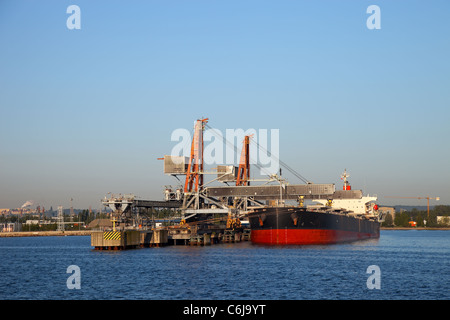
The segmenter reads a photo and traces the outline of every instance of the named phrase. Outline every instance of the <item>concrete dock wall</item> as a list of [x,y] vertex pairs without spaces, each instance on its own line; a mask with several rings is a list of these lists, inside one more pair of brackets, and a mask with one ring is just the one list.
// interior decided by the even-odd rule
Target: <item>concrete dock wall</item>
[[103,250],[120,249],[134,248],[139,246],[141,242],[141,232],[136,230],[114,231],[110,230],[108,231],[98,231],[92,232],[91,237],[91,246],[95,247],[95,249]]
[[26,237],[47,236],[89,236],[94,231],[88,230],[82,230],[78,231],[32,231],[10,232],[0,232],[0,237]]

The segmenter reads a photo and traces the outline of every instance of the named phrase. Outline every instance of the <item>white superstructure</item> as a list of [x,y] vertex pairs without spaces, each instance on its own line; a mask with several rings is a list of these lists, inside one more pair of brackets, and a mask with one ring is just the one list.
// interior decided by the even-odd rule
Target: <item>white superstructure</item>
[[[356,214],[375,214],[375,211],[377,211],[377,205],[373,202],[377,200],[377,197],[368,196],[364,196],[359,199],[334,199],[331,203],[331,208],[340,209],[351,211]],[[325,206],[329,205],[328,200],[322,200],[320,199],[312,201],[317,202]]]
[[[324,199],[318,199],[313,201],[332,208],[337,209],[341,209],[352,212],[348,214],[361,215],[365,215],[369,217],[379,217],[378,206],[374,202],[378,200],[376,196],[363,196],[359,198],[344,198],[334,199],[331,201]],[[345,170],[341,177],[344,182],[343,189],[345,191],[351,191],[351,187],[347,179],[350,175]]]

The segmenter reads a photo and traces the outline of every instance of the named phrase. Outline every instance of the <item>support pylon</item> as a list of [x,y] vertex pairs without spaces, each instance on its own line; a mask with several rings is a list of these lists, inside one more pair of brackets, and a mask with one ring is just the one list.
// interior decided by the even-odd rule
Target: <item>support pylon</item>
[[236,186],[246,186],[250,185],[249,178],[250,180],[250,166],[249,161],[250,157],[249,148],[250,136],[245,136],[239,165],[237,178],[236,182]]
[[185,186],[184,193],[197,192],[203,187],[203,147],[204,149],[203,134],[204,124],[207,123],[207,118],[205,119],[200,119],[196,121],[194,129],[194,134],[191,147],[191,151],[188,168],[186,176]]

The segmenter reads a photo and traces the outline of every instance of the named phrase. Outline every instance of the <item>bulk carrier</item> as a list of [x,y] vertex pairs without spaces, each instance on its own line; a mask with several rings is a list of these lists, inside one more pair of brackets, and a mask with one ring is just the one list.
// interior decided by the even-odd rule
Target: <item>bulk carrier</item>
[[[248,221],[251,234],[250,238],[253,243],[274,245],[281,244],[325,244],[379,237],[380,223],[381,219],[376,203],[376,197],[363,196],[361,190],[352,190],[347,179],[348,175],[345,171],[342,177],[344,184],[343,190],[336,190],[335,185],[331,183],[325,184],[312,183],[282,161],[269,153],[263,146],[259,145],[254,135],[243,135],[238,140],[243,139],[239,165],[218,165],[214,168],[205,168],[203,131],[208,130],[218,139],[234,147],[234,142],[227,141],[224,136],[208,125],[208,117],[195,120],[189,157],[170,154],[158,159],[164,161],[164,173],[174,177],[181,183],[184,175],[184,186],[166,186],[165,195],[165,204],[151,200],[146,206],[160,207],[177,206],[179,210],[180,229],[192,234],[211,233],[226,220],[226,232],[243,232],[243,221]],[[260,150],[280,163],[279,174],[264,170],[268,177],[250,178],[250,144],[254,144]],[[281,166],[304,183],[305,184],[292,184],[282,177]],[[206,182],[203,178],[207,175],[213,175],[213,180]],[[304,205],[305,201],[313,201],[314,205]],[[134,201],[133,207],[145,206]],[[262,176],[262,167],[256,164],[259,168]]]
[[256,244],[279,245],[285,244],[290,245],[330,244],[372,238],[380,238],[380,226],[382,217],[378,210],[378,206],[374,202],[378,197],[362,196],[362,190],[351,190],[346,170],[341,177],[344,181],[343,190],[334,192],[333,199],[314,199],[318,204],[305,207],[299,206],[277,206],[252,209],[248,215],[251,228],[251,241]]
[[[236,134],[236,139],[243,141],[239,165],[217,165],[213,168],[206,168],[204,160],[204,143],[203,134],[206,129],[215,136],[216,140],[225,142],[228,150],[230,145],[238,152],[237,148],[219,132],[208,125],[208,117],[195,120],[190,152],[190,156],[172,154],[156,159],[164,161],[164,173],[176,178],[179,183],[183,181],[177,176],[184,176],[184,185],[166,186],[164,193],[165,200],[137,200],[134,195],[121,195],[103,199],[103,204],[111,209],[112,230],[98,233],[93,239],[92,246],[102,249],[131,247],[139,245],[153,245],[171,242],[175,244],[180,241],[185,244],[206,243],[222,239],[226,242],[250,236],[250,240],[256,244],[279,245],[331,244],[333,243],[379,237],[382,218],[375,202],[377,198],[363,195],[361,190],[351,190],[346,169],[341,178],[345,181],[343,190],[336,190],[334,183],[322,184],[313,183],[302,176],[292,168],[259,145],[254,135]],[[257,149],[279,163],[279,174],[269,171],[255,163],[260,170],[260,178],[250,178],[250,143],[257,145]],[[163,208],[172,213],[163,222],[171,226],[157,226],[152,213],[155,208]],[[282,177],[282,167],[305,184],[292,184]],[[213,180],[204,181],[205,175],[213,175]],[[304,205],[305,201],[312,201],[313,205]]]

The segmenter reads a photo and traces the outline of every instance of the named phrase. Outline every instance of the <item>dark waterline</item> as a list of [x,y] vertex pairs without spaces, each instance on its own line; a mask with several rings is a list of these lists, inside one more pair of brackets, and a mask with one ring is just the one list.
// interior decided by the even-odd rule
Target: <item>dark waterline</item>
[[[248,242],[201,247],[175,246],[160,248],[147,248],[124,251],[105,252],[92,250],[89,236],[13,238],[0,238],[0,299],[81,299],[182,300],[209,299],[220,300],[241,299],[258,300],[343,299],[348,300],[395,299],[446,300],[450,298],[450,231],[412,231],[382,230],[380,239],[325,246],[302,246],[270,247],[254,245]],[[66,272],[70,264],[80,267],[81,289],[67,289],[67,280],[72,274]],[[367,282],[369,275],[366,268],[374,264],[380,268],[380,289],[368,289]]]

